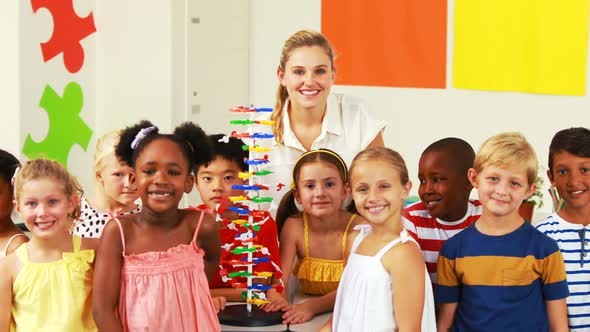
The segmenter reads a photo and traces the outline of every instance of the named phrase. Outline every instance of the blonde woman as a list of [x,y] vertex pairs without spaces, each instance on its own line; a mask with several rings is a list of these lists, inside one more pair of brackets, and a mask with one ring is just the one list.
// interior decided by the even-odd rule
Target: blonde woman
[[297,32],[288,38],[283,47],[277,72],[279,82],[275,105],[270,119],[276,121],[273,127],[275,143],[269,157],[271,164],[269,170],[273,172],[267,179],[272,184],[282,183],[286,186],[277,186],[277,190],[273,190],[272,194],[277,204],[288,190],[291,179],[291,171],[296,161],[304,152],[323,148],[331,150],[341,155],[345,163],[349,164],[357,153],[369,147],[384,146],[382,132],[386,125],[384,121],[376,119],[369,111],[367,105],[363,100],[351,96],[332,93],[331,89],[336,76],[334,51],[327,38],[319,32],[307,30]]

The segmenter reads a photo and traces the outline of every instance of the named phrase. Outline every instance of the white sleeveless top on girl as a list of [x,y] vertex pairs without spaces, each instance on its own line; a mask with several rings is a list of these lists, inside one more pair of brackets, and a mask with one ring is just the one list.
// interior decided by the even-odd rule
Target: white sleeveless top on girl
[[19,233],[20,234],[16,234],[11,237],[6,244],[4,249],[1,251],[0,252],[0,258],[7,256],[7,251],[9,248],[11,243],[16,237],[21,236],[26,236],[25,234]]
[[[393,304],[393,293],[392,282],[389,274],[384,268],[381,262],[383,255],[399,242],[405,243],[409,240],[417,244],[415,240],[409,236],[406,230],[401,231],[400,237],[387,244],[374,256],[364,256],[356,253],[357,248],[371,231],[371,227],[367,225],[359,225],[354,228],[361,232],[354,240],[348,260],[341,278],[337,293],[333,319],[333,331],[339,332],[346,331],[369,331],[373,332],[380,331],[393,331],[397,329]],[[422,318],[422,331],[436,331],[436,326],[433,293],[430,279],[424,267],[425,283],[425,294]]]

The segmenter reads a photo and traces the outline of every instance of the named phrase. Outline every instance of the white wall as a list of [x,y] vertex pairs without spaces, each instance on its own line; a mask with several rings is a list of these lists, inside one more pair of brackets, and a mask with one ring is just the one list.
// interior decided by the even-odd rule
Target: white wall
[[172,25],[171,21],[173,6],[169,1],[147,0],[137,0],[125,1],[105,0],[96,2],[95,19],[97,30],[97,108],[96,131],[99,135],[107,131],[121,128],[147,118],[166,132],[170,130],[172,114]]
[[214,1],[188,1],[188,17],[189,15],[187,48],[188,54],[187,67],[188,97],[189,109],[186,115],[186,120],[191,120],[203,126],[207,133],[211,134],[225,132],[229,127],[230,114],[226,111],[231,107],[237,105],[247,105],[249,101],[249,51],[252,47],[249,43],[249,1],[239,0],[218,0]]
[[[237,0],[161,2],[156,0],[119,2],[111,0],[97,2],[95,14],[97,29],[97,107],[96,130],[98,135],[110,130],[122,128],[143,119],[148,119],[158,126],[162,132],[170,132],[174,126],[183,121],[191,120],[201,125],[209,133],[222,132],[226,127],[229,117],[219,116],[232,105],[248,104],[249,1]],[[196,204],[199,196],[194,193],[185,200],[185,204]]]
[[0,99],[2,103],[0,110],[2,117],[0,124],[0,148],[9,151],[18,157],[20,153],[20,143],[19,136],[20,132],[19,101],[19,36],[18,32],[19,20],[19,1],[0,1],[0,39],[2,43],[3,52],[0,53],[0,95]]
[[[424,148],[436,140],[449,136],[460,137],[471,143],[476,150],[487,137],[503,131],[522,131],[537,151],[541,165],[546,167],[548,147],[552,136],[558,130],[573,126],[590,127],[590,96],[574,97],[462,90],[452,88],[452,73],[453,21],[454,1],[450,0],[448,8],[448,40],[447,89],[430,89],[336,86],[333,91],[352,94],[365,98],[376,115],[389,123],[384,134],[385,145],[398,151],[404,156],[414,185],[413,194],[417,193],[417,170],[419,157]],[[250,89],[251,102],[260,106],[273,106],[277,82],[275,73],[282,45],[287,37],[301,28],[321,29],[320,1],[307,0],[295,2],[268,0],[252,1]],[[551,211],[550,199],[546,197],[545,205],[536,215],[541,216]]]

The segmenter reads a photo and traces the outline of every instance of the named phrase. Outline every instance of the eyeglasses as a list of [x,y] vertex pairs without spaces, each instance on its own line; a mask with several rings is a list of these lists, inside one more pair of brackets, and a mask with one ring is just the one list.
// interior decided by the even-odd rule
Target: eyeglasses
[[586,230],[587,229],[583,228],[578,231],[578,234],[581,241],[580,261],[580,266],[583,267],[584,265],[584,258],[586,255],[586,243],[587,245],[586,238]]

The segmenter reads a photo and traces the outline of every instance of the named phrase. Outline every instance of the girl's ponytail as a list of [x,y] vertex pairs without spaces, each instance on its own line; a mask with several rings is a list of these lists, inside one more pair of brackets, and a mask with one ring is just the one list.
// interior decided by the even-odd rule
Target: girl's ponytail
[[271,120],[276,121],[273,127],[273,133],[275,136],[275,140],[278,144],[282,144],[283,142],[284,125],[283,118],[283,111],[285,103],[288,97],[288,93],[286,88],[281,84],[279,84],[277,89],[276,100],[271,116]]
[[188,149],[184,149],[190,164],[190,168],[195,175],[197,171],[197,165],[208,164],[212,159],[213,153],[210,141],[207,135],[199,126],[192,122],[185,122],[175,128],[173,135],[181,139]]
[[279,235],[285,222],[287,218],[292,217],[298,217],[301,215],[301,211],[297,207],[295,203],[294,192],[295,189],[291,189],[284,195],[280,202],[277,210],[276,219],[278,230]]

